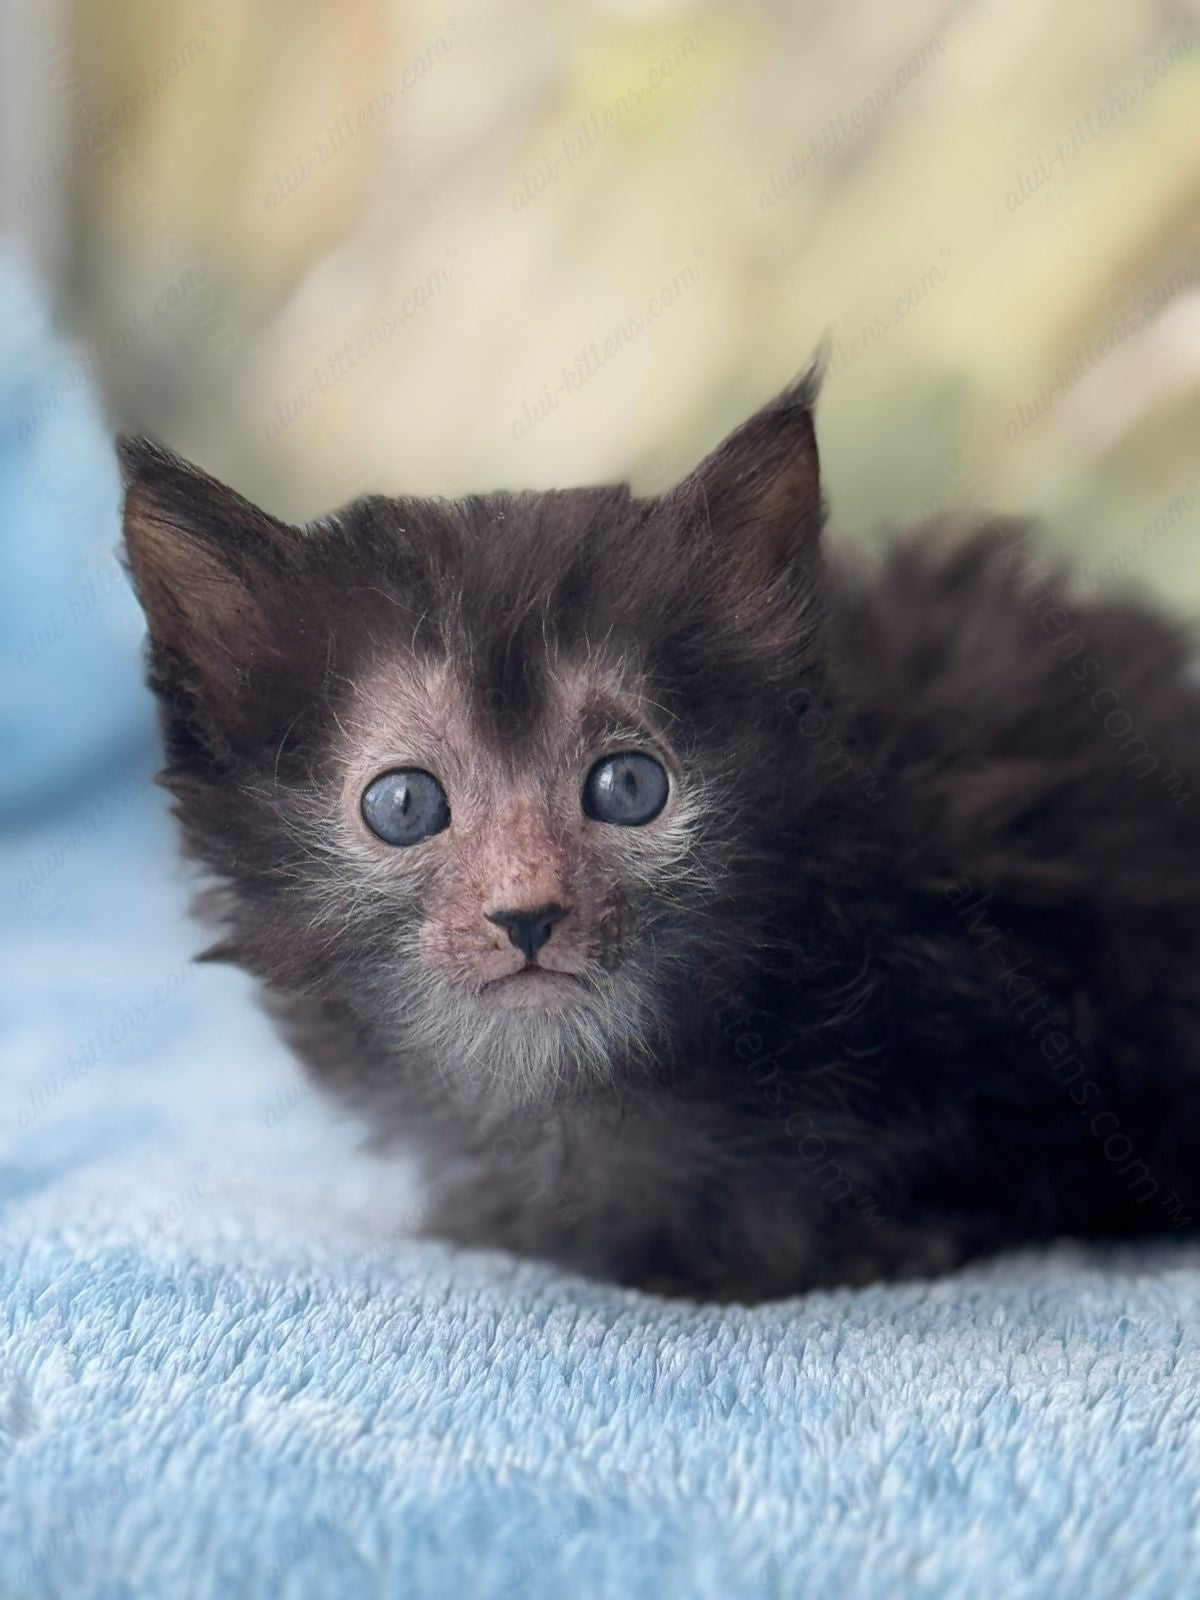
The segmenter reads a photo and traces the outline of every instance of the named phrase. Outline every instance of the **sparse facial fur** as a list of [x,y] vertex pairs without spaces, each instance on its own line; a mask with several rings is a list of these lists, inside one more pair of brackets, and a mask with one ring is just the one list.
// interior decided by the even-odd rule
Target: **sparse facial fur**
[[126,560],[149,621],[149,677],[162,705],[166,771],[188,851],[207,874],[203,911],[222,931],[209,955],[247,968],[317,1081],[360,1106],[379,1140],[406,1142],[426,1171],[430,1232],[525,1251],[645,1287],[750,1299],[891,1273],[941,1271],[971,1253],[1062,1232],[1109,1235],[1188,1228],[1200,1199],[1200,836],[1200,710],[1178,632],[1135,605],[1075,606],[1019,525],[929,529],[868,576],[824,554],[811,375],[753,417],[668,495],[642,499],[619,487],[435,501],[369,498],[303,528],[285,526],[152,443],[124,441]]

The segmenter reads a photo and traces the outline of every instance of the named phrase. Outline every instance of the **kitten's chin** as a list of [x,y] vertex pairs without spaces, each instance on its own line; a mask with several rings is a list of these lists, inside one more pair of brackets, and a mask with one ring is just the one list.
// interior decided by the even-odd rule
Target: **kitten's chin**
[[615,1072],[639,1071],[652,1060],[651,1041],[659,1037],[652,991],[643,989],[628,970],[585,977],[545,968],[529,967],[472,987],[444,981],[401,986],[405,1004],[394,1020],[394,1037],[403,1040],[403,1053],[413,1059],[424,1058],[445,1086],[455,1088],[465,1104],[491,1112],[512,1111],[524,1105],[549,1104],[581,1092],[590,1092],[611,1081]]
[[579,978],[567,973],[554,971],[539,967],[526,967],[516,972],[491,981],[478,991],[479,1003],[490,1009],[508,1011],[560,1012],[578,1004],[588,993],[587,987]]

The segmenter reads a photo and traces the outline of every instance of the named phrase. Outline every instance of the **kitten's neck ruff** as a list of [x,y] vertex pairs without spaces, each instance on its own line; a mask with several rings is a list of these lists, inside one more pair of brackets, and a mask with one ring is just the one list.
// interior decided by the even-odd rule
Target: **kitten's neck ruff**
[[762,962],[746,963],[741,971],[714,958],[709,971],[670,990],[623,971],[565,1005],[506,1007],[442,984],[413,984],[400,1002],[396,986],[376,981],[366,1002],[351,1010],[334,998],[265,991],[264,1002],[297,1053],[324,1086],[367,1111],[379,1126],[398,1133],[415,1114],[447,1113],[457,1126],[464,1118],[482,1127],[499,1125],[518,1114],[558,1114],[571,1105],[603,1101],[619,1105],[626,1097],[673,1086],[695,1099],[716,1093],[713,1066],[731,1036],[757,1029],[764,1052],[771,1049],[769,1020],[758,993]]

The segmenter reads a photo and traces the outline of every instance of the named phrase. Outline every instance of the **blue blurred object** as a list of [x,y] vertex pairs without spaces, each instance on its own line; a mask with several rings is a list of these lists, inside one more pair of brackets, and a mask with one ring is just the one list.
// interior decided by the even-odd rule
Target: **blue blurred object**
[[759,1308],[695,1307],[575,1279],[544,1266],[402,1238],[415,1213],[407,1172],[358,1150],[358,1132],[308,1089],[238,973],[191,961],[197,943],[163,797],[149,785],[151,706],[139,685],[136,608],[107,576],[115,530],[117,485],[107,438],[66,357],[53,352],[27,289],[7,268],[0,276],[0,459],[6,659],[0,745],[3,805],[23,823],[0,834],[0,1444],[0,1595],[29,1600],[255,1600],[267,1594],[328,1600],[789,1598],[905,1600],[1178,1600],[1200,1593],[1200,1264],[1195,1247],[1029,1253],[932,1283],[818,1294]]
[[132,749],[148,744],[153,724],[152,706],[141,682],[139,643],[143,634],[140,612],[116,558],[120,488],[112,441],[97,408],[88,357],[54,342],[41,298],[16,264],[0,252],[0,639],[0,822],[10,822],[64,801],[128,762]]

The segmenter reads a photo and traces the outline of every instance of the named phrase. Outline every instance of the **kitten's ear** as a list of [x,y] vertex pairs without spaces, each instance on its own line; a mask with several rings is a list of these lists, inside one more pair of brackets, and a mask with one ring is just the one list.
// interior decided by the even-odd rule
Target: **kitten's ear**
[[127,567],[146,616],[151,642],[155,686],[169,697],[183,696],[190,710],[214,735],[233,731],[252,676],[275,654],[264,602],[271,589],[283,581],[301,535],[267,515],[226,486],[147,439],[124,437],[117,444],[124,484],[124,548]]
[[674,493],[690,498],[705,516],[715,541],[727,550],[735,568],[753,582],[767,581],[783,566],[814,561],[824,514],[813,412],[821,375],[818,362],[804,376],[742,424],[696,468]]

